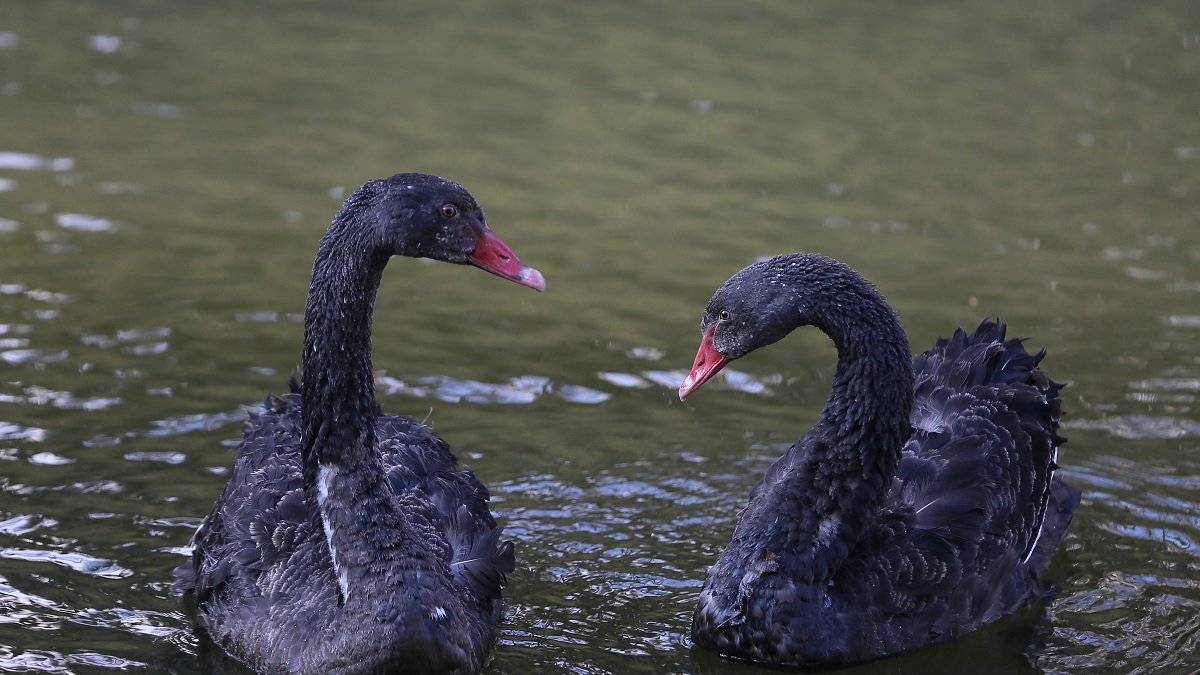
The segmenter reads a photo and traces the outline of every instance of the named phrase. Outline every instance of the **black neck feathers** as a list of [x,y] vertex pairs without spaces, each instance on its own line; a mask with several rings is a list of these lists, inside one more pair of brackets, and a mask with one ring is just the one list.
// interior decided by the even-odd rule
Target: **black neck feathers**
[[907,338],[894,311],[874,286],[847,265],[815,254],[795,254],[757,262],[734,275],[712,296],[701,329],[720,353],[734,359],[777,341],[800,326],[813,325],[829,336],[838,350],[838,364],[831,391],[818,422],[792,446],[768,476],[748,512],[747,531],[764,539],[765,550],[804,551],[789,559],[798,577],[820,582],[838,568],[873,517],[895,474],[903,444],[909,436],[914,379]]
[[814,581],[826,578],[847,555],[877,509],[892,483],[904,443],[911,434],[910,417],[914,377],[907,338],[894,311],[874,287],[851,269],[840,264],[829,271],[830,283],[809,294],[804,313],[808,322],[826,332],[838,350],[838,364],[829,395],[819,421],[801,441],[789,459],[794,468],[792,489],[809,505],[812,548],[811,571]]
[[321,242],[314,266],[305,315],[302,400],[302,450],[306,477],[310,485],[319,464],[346,466],[368,461],[374,456],[374,423],[379,411],[374,394],[371,343],[373,306],[388,255],[379,252],[370,238],[370,230],[357,226],[349,201],[333,222]]
[[897,316],[877,290],[849,267],[842,266],[838,285],[814,297],[806,312],[811,322],[829,336],[838,349],[838,363],[830,394],[818,425],[832,442],[831,452],[862,455],[865,471],[876,463],[890,481],[903,443],[911,433],[909,422],[913,391],[913,375],[908,340]]

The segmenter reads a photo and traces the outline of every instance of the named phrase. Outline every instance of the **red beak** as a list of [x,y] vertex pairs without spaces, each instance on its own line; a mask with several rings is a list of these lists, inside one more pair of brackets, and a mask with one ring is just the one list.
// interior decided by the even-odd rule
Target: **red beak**
[[730,361],[713,346],[712,339],[715,329],[715,325],[705,330],[690,372],[679,389],[679,398],[683,400],[723,368]]
[[536,269],[523,265],[515,253],[490,229],[486,229],[476,242],[475,249],[469,260],[470,264],[486,271],[524,286],[532,288],[540,292],[545,290],[545,281],[543,275]]

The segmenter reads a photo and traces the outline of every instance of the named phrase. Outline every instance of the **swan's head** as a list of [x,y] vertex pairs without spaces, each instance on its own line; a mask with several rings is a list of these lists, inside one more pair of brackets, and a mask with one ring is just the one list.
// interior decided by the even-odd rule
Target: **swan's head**
[[831,259],[813,254],[795,254],[758,261],[739,271],[718,288],[707,304],[700,322],[701,342],[689,374],[678,391],[682,400],[714,376],[730,362],[758,349],[777,342],[799,326],[813,323],[818,314],[816,310],[826,287],[825,272],[831,265],[845,266]]
[[469,264],[518,284],[542,291],[546,288],[544,278],[538,270],[524,265],[519,258],[488,225],[484,212],[470,193],[458,183],[426,174],[405,173],[367,183],[347,200],[347,209],[354,202],[371,214],[378,243],[391,254],[427,258],[458,264]]

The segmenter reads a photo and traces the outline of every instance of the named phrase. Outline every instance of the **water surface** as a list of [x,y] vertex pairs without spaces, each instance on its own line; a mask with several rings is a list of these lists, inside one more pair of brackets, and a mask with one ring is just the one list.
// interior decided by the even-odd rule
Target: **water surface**
[[1061,587],[1056,601],[947,646],[864,666],[854,672],[1190,672],[1200,668],[1200,95],[1200,14],[1195,3],[1093,3],[1077,9],[1034,3],[925,4],[889,9],[866,3],[432,3],[283,3],[13,2],[0,9],[0,671],[185,673],[215,667],[167,581],[225,478],[245,407],[284,387],[299,352],[303,303],[314,244],[343,196],[364,180],[402,170],[430,171],[462,180],[486,206],[493,225],[525,260],[546,272],[550,291],[539,296],[471,270],[396,260],[379,297],[375,358],[384,408],[428,420],[488,484],[520,559],[491,673],[753,672],[692,649],[686,634],[691,607],[748,491],[770,461],[818,415],[835,357],[825,338],[810,331],[757,354],[682,406],[672,393],[695,350],[697,315],[714,286],[759,255],[810,248],[846,260],[876,281],[900,311],[916,348],[991,314],[1051,352],[1045,364],[1066,389],[1064,472],[1085,497],[1053,572]]

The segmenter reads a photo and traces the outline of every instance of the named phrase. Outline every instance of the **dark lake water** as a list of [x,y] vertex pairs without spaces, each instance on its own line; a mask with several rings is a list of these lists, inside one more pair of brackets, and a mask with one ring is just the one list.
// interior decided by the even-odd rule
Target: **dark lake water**
[[875,281],[899,310],[916,349],[991,314],[1051,353],[1045,365],[1066,389],[1064,473],[1085,495],[1053,572],[1061,587],[1054,602],[949,645],[857,668],[854,672],[1196,672],[1200,665],[1200,3],[976,3],[877,6],[870,3],[190,3],[10,1],[0,4],[0,671],[190,673],[209,667],[182,602],[168,592],[170,572],[224,482],[245,407],[281,390],[298,357],[304,297],[315,243],[345,193],[367,179],[413,169],[455,177],[473,190],[508,243],[549,279],[541,296],[474,271],[402,260],[389,266],[377,311],[375,361],[384,409],[429,420],[488,485],[520,559],[491,673],[761,672],[691,649],[686,627],[706,569],[728,539],[738,509],[768,463],[816,418],[832,375],[834,352],[822,335],[807,331],[751,357],[683,405],[673,393],[695,350],[698,314],[715,285],[756,256],[807,249],[845,259]]

